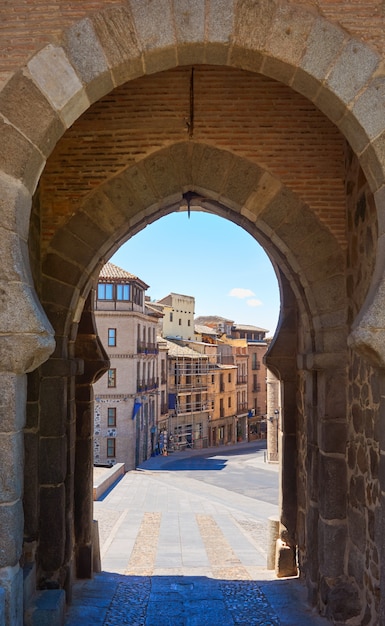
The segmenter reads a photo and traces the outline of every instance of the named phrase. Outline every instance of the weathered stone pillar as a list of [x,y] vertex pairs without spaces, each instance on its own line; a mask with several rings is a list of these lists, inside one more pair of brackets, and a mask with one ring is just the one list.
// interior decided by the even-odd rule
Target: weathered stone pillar
[[347,408],[346,404],[348,381],[346,364],[348,359],[346,353],[309,354],[302,357],[302,376],[306,390],[303,410],[305,418],[302,452],[307,460],[303,467],[306,499],[301,506],[306,517],[306,524],[303,530],[306,535],[306,551],[302,557],[306,565],[306,575],[310,599],[314,603],[321,600],[319,594],[322,588],[321,601],[324,612],[333,617],[333,595],[339,594],[339,584],[342,584],[341,597],[344,597],[345,560],[347,540],[347,497],[348,489],[346,456],[347,438]]
[[385,371],[383,368],[379,373],[380,400],[379,423],[379,441],[380,447],[379,470],[380,496],[380,520],[378,524],[377,539],[377,548],[379,552],[380,561],[379,570],[380,579],[379,618],[379,624],[385,623],[385,544],[384,540],[385,532],[385,429],[384,425],[385,421]]
[[21,626],[23,622],[23,578],[20,563],[22,548],[24,522],[22,501],[23,491],[23,432],[26,410],[26,373],[35,369],[48,358],[54,347],[53,331],[38,301],[32,283],[28,262],[27,238],[31,202],[30,193],[17,181],[0,172],[0,208],[2,216],[0,235],[2,253],[2,271],[0,279],[1,304],[0,311],[0,398],[0,462],[2,478],[0,486],[0,535],[2,539],[0,550],[0,586],[5,592],[5,622],[14,626]]
[[75,538],[76,572],[78,578],[91,578],[93,571],[93,554],[92,547],[93,523],[93,383],[105,373],[109,366],[108,357],[97,335],[95,321],[93,313],[93,299],[94,295],[93,290],[88,297],[84,307],[78,330],[75,348],[76,357],[82,360],[84,367],[83,374],[78,376],[76,380],[76,436],[75,459],[75,483],[74,487],[75,507],[74,513],[75,525]]
[[346,523],[348,486],[347,475],[346,449],[347,445],[347,432],[346,403],[348,382],[346,368],[338,369],[337,365],[341,360],[341,355],[335,354],[330,357],[329,368],[319,374],[318,393],[319,410],[318,431],[319,461],[319,550],[320,572],[321,576],[328,579],[336,579],[344,575],[344,559],[347,537],[347,527]]
[[74,439],[73,432],[74,427],[73,410],[71,399],[71,381],[77,373],[78,363],[73,359],[51,357],[40,369],[41,378],[40,383],[39,459],[39,479],[40,483],[39,502],[38,579],[40,588],[64,587],[69,588],[70,572],[73,548],[73,505],[72,501],[73,485],[73,460],[71,452],[71,443]]
[[[279,328],[266,356],[266,364],[279,381],[281,394],[281,402],[279,418],[280,430],[278,444],[281,464],[280,473],[280,539],[285,550],[289,548],[291,552],[292,571],[284,575],[296,575],[295,557],[297,545],[297,413],[296,400],[297,378],[297,346],[298,340],[297,317],[297,303],[291,288],[286,278],[282,274],[281,283],[282,308]],[[277,562],[281,562],[278,557]]]

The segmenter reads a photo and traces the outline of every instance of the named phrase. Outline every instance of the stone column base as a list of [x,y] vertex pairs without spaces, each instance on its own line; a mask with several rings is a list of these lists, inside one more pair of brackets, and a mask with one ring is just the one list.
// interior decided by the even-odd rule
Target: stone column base
[[298,572],[295,555],[294,549],[286,544],[279,538],[276,543],[276,549],[275,572],[277,577],[290,577],[297,576]]

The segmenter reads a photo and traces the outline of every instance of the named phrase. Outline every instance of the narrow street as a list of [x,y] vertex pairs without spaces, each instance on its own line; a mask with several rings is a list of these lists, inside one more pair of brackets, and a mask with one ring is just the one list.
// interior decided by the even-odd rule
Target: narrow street
[[269,516],[278,514],[278,467],[264,462],[264,442],[259,441],[235,446],[204,450],[188,450],[165,457],[152,457],[136,470],[128,473],[95,505],[95,517],[98,521],[103,572],[90,581],[82,581],[75,586],[73,602],[67,615],[66,626],[217,626],[300,626],[328,624],[306,605],[305,591],[298,580],[276,580],[273,571],[266,569]]

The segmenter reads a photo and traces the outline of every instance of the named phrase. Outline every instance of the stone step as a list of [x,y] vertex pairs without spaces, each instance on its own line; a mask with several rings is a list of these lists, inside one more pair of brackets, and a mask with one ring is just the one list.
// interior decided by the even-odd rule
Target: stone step
[[94,467],[93,478],[93,499],[97,500],[104,495],[107,490],[120,478],[125,474],[125,463],[117,463],[109,468],[103,467]]

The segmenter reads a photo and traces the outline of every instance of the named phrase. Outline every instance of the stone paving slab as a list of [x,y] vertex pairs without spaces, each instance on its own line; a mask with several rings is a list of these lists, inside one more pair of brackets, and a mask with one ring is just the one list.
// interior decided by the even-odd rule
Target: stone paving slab
[[[182,464],[178,471],[167,471],[167,457],[157,457],[142,465],[142,471],[129,472],[108,494],[103,500],[95,503],[95,516],[99,522],[102,564],[103,571],[91,581],[80,581],[74,586],[72,603],[67,612],[65,626],[323,626],[330,623],[320,617],[307,605],[305,588],[298,579],[276,580],[274,572],[266,569],[267,518],[273,507],[268,503],[206,483],[183,474],[182,467],[190,467],[194,456],[180,453]],[[260,464],[260,459],[249,458],[245,447],[245,465]],[[225,456],[225,451],[217,450],[217,454]],[[172,464],[178,463],[176,453]]]

